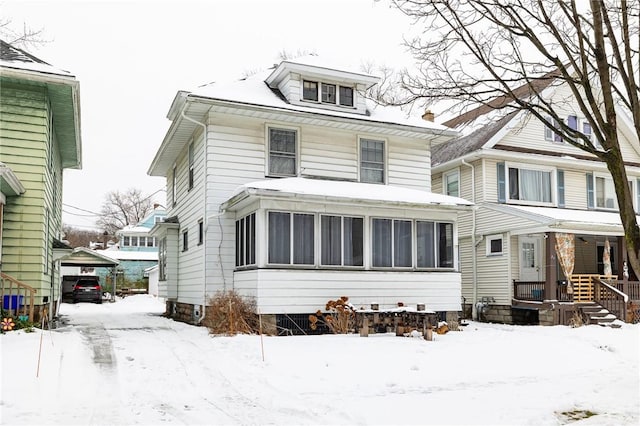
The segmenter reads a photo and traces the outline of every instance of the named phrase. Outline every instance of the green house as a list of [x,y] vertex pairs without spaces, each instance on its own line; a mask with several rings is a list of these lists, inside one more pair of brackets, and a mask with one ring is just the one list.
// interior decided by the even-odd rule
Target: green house
[[71,250],[61,242],[63,170],[67,168],[81,169],[81,145],[79,83],[69,72],[58,69],[26,52],[0,40],[0,274],[3,309],[25,305],[21,313],[37,319],[44,308],[55,313],[59,287],[59,258]]

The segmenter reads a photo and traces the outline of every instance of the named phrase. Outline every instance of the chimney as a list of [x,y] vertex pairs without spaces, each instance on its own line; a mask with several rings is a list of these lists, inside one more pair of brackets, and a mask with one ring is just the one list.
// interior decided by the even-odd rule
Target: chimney
[[422,119],[426,121],[433,122],[435,117],[433,112],[432,112],[428,108],[422,116]]

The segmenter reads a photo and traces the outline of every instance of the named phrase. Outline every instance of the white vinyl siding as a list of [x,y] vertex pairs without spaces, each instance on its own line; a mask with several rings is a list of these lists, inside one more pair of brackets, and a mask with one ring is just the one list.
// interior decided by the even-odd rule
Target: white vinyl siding
[[380,271],[343,271],[261,269],[259,270],[238,271],[234,273],[234,288],[243,295],[258,296],[258,284],[259,290],[258,308],[262,314],[289,313],[312,313],[325,306],[327,300],[335,299],[337,294],[348,294],[350,302],[355,306],[368,306],[373,302],[378,303],[381,310],[396,307],[400,301],[406,306],[413,307],[422,302],[431,309],[437,311],[460,311],[460,274],[456,272],[420,272],[392,273]]

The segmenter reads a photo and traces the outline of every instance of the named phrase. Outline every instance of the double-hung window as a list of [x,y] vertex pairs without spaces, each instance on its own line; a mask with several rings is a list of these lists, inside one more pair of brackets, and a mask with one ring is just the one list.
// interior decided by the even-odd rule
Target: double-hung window
[[313,265],[315,261],[314,250],[314,224],[315,222],[313,214],[294,213],[284,212],[268,212],[268,262],[271,264]]
[[360,181],[367,183],[385,183],[385,145],[384,141],[361,138],[360,141]]
[[615,186],[611,177],[599,176],[588,173],[587,176],[587,195],[588,205],[590,208],[594,208],[616,210],[618,209],[617,196],[615,192]]
[[276,176],[296,176],[297,166],[297,131],[293,129],[273,128],[268,128],[269,164],[269,175]]
[[444,193],[449,196],[460,197],[459,186],[459,170],[454,170],[454,171],[446,173],[443,176]]
[[546,118],[547,122],[551,123],[554,127],[545,126],[545,139],[551,141],[555,142],[562,143],[562,135],[555,130],[560,128],[560,124],[558,120],[549,116]]
[[354,217],[331,215],[321,215],[321,265],[328,266],[363,266],[363,218],[359,217]]

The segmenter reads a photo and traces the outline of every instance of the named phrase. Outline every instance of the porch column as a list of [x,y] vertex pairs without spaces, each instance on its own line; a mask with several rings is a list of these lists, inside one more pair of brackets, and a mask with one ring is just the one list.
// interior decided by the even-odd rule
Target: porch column
[[555,233],[550,232],[546,234],[545,243],[546,256],[545,263],[545,273],[544,300],[557,300],[557,258],[555,248]]

